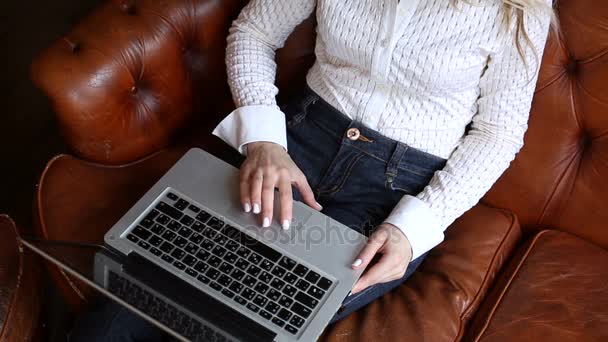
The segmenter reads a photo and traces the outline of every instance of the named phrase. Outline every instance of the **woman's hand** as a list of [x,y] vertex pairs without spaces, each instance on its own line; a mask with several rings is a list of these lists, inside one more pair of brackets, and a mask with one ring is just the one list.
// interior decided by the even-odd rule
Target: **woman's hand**
[[380,260],[371,268],[364,273],[355,285],[352,291],[353,294],[357,293],[370,286],[402,278],[405,274],[407,267],[411,261],[412,255],[411,246],[406,236],[394,225],[387,223],[382,223],[375,231],[368,240],[367,244],[359,254],[352,266],[354,270],[367,267],[376,253],[382,254]]
[[302,196],[304,202],[313,208],[319,210],[323,208],[317,203],[305,176],[293,161],[282,146],[269,142],[256,142],[247,144],[247,157],[240,170],[240,188],[241,202],[245,212],[261,213],[260,222],[263,227],[268,227],[272,221],[273,213],[274,189],[278,187],[280,195],[280,221],[283,229],[289,229],[292,219],[292,208],[293,204],[291,184],[296,186]]

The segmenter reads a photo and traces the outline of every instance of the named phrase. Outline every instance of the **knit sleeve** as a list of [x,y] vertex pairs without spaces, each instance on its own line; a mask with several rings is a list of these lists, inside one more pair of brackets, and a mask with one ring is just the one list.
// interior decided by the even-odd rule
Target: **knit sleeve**
[[276,74],[275,51],[283,46],[286,39],[296,26],[311,15],[315,7],[315,0],[251,0],[244,8],[229,30],[226,58],[228,81],[237,109],[228,115],[216,128],[213,133],[241,152],[247,153],[243,146],[252,141],[269,141],[277,143],[286,148],[286,132],[284,118],[275,101],[278,90],[274,83]]
[[480,96],[477,101],[478,112],[473,118],[469,131],[449,158],[444,168],[436,173],[426,188],[415,197],[405,196],[393,211],[387,220],[402,229],[410,241],[413,251],[414,257],[421,255],[443,241],[443,231],[457,218],[476,204],[504,172],[522,147],[537,79],[539,66],[547,37],[550,20],[548,15],[529,15],[524,16],[526,29],[532,44],[521,44],[525,50],[523,59],[519,54],[512,35],[508,37],[504,49],[490,56],[487,66],[480,80]]

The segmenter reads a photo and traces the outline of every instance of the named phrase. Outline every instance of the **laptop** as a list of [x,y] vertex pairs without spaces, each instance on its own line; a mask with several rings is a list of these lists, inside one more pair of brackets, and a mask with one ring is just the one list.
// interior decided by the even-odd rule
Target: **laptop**
[[[317,339],[337,311],[363,271],[353,270],[350,265],[365,244],[366,237],[344,225],[298,201],[294,201],[292,227],[284,231],[276,220],[267,228],[261,228],[255,215],[243,212],[239,198],[239,170],[201,149],[192,148],[104,235],[105,245],[126,259],[132,270],[141,271],[143,276],[165,282],[181,295],[189,292],[188,298],[196,299],[204,309],[195,316],[204,316],[206,325],[219,327],[235,340],[276,341],[312,341]],[[277,194],[274,213],[279,213]]]

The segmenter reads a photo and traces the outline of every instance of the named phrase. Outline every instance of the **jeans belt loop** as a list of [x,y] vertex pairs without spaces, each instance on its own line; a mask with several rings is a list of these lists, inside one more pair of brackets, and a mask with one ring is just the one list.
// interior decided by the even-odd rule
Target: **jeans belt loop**
[[398,172],[398,168],[402,158],[406,151],[407,151],[408,147],[407,145],[400,142],[397,142],[396,146],[387,164],[386,170],[387,182],[391,183],[396,176]]

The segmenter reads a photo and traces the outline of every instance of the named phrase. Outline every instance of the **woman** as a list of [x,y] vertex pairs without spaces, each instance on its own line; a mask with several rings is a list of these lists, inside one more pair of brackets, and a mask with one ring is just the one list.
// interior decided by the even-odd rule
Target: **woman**
[[[478,0],[474,2],[437,0],[251,0],[230,29],[226,59],[229,82],[237,108],[218,125],[213,133],[247,156],[241,170],[241,199],[243,210],[258,215],[262,228],[277,220],[285,230],[292,226],[292,184],[297,189],[296,198],[370,237],[368,244],[352,264],[355,269],[367,269],[333,320],[344,317],[405,281],[422,261],[427,252],[442,241],[444,231],[453,221],[476,203],[506,169],[522,146],[540,61],[553,14],[549,0]],[[307,86],[298,97],[278,108],[276,101],[274,54],[297,25],[316,9],[317,23],[316,62],[307,75]],[[120,333],[135,340],[147,331],[132,323],[130,333],[114,319],[115,330],[110,323],[98,335]],[[280,213],[273,213],[273,196],[275,187],[280,191]],[[376,263],[368,267],[377,254],[381,256]]]

